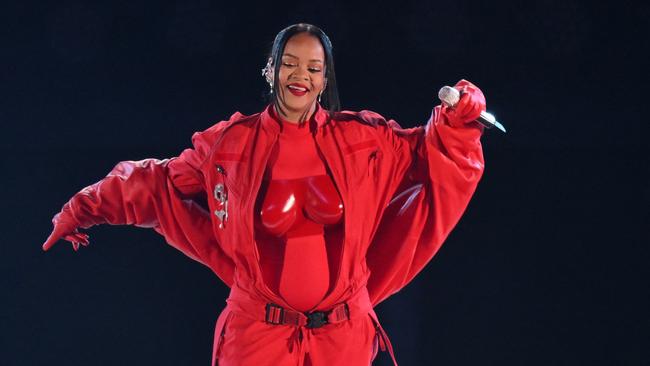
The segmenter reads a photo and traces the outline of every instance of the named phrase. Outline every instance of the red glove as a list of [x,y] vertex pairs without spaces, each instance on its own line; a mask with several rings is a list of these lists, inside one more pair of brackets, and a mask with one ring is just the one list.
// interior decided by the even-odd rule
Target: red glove
[[52,232],[41,248],[45,251],[49,250],[55,243],[61,239],[71,242],[74,250],[77,251],[81,245],[88,246],[89,244],[88,235],[78,231],[78,224],[72,215],[69,204],[65,204],[62,210],[53,217],[52,221],[54,228]]
[[471,123],[477,119],[482,111],[486,111],[486,100],[481,90],[476,86],[468,81],[463,79],[458,82],[454,87],[461,92],[461,97],[458,103],[453,107],[442,106],[442,111],[451,126],[458,127]]

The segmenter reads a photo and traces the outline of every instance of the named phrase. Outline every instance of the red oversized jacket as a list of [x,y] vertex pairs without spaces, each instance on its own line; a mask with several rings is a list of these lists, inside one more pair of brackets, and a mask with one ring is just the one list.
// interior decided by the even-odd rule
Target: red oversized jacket
[[269,290],[262,278],[253,226],[254,205],[269,155],[278,137],[279,125],[269,114],[269,105],[263,112],[248,116],[237,113],[192,137],[193,148],[184,150],[179,157],[161,160],[121,161],[104,179],[80,191],[63,208],[83,229],[101,223],[133,225],[152,228],[164,236],[166,241],[193,259],[211,268],[232,290],[227,306],[218,318],[215,333],[212,365],[367,365],[375,357],[377,344],[392,349],[371,308],[401,289],[419,273],[437,251],[464,211],[482,175],[484,164],[480,139],[483,128],[475,123],[453,126],[443,107],[437,106],[426,126],[406,129],[372,111],[330,113],[318,105],[314,116],[316,123],[314,138],[342,199],[344,207],[344,237],[335,284],[316,309],[327,310],[343,302],[350,303],[350,320],[313,329],[264,323],[265,303],[273,303],[290,309],[283,299]]

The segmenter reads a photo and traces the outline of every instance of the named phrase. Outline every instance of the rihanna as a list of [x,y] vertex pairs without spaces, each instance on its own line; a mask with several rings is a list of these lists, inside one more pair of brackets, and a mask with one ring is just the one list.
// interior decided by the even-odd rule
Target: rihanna
[[209,268],[232,290],[218,319],[214,335],[212,365],[370,365],[380,349],[389,352],[396,365],[392,347],[372,308],[408,284],[432,258],[464,212],[483,173],[484,163],[480,139],[484,127],[475,121],[485,108],[485,97],[475,85],[462,79],[454,87],[462,95],[456,106],[436,105],[425,125],[404,130],[395,122],[367,109],[359,112],[340,110],[331,41],[317,26],[301,23],[287,27],[277,34],[262,74],[270,87],[270,103],[259,113],[248,115],[238,113],[192,136],[192,146],[174,158],[119,162],[106,177],[75,194],[53,218],[54,229],[42,247],[48,251],[60,238],[72,243],[74,251],[89,244],[88,235],[78,230],[100,224],[133,225],[155,229],[171,245]]

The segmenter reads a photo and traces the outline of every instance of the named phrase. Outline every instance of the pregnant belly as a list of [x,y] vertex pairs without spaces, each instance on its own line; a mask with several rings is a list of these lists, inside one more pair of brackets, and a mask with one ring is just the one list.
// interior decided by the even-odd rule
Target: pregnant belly
[[297,310],[304,312],[314,308],[326,294],[329,286],[330,277],[327,252],[324,238],[322,234],[287,238],[279,287],[280,294],[288,304]]

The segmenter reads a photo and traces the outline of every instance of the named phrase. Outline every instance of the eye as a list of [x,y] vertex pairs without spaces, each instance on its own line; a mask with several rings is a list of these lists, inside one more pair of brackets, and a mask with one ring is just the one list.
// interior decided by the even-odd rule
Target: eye
[[309,68],[309,71],[313,73],[320,72],[321,72],[321,69],[317,68]]
[[295,65],[296,64],[292,64],[287,62],[283,62],[283,66],[290,67],[294,67]]

